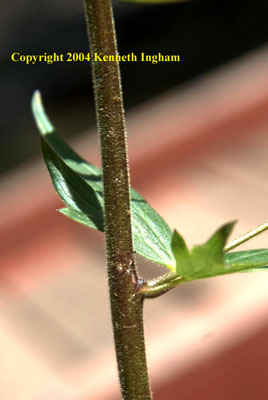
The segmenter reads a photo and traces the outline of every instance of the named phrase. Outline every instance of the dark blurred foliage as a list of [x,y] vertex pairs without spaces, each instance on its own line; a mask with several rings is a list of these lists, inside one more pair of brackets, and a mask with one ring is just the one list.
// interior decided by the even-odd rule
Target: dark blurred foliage
[[[82,1],[60,0],[56,2],[48,0],[42,2],[10,0],[1,3],[0,24],[0,82],[1,92],[0,145],[2,150],[0,160],[0,171],[3,171],[39,152],[39,141],[30,111],[30,100],[33,92],[37,87],[41,90],[51,119],[56,123],[58,130],[68,137],[80,132],[94,124],[94,108],[90,69],[88,63],[55,63],[51,65],[40,63],[32,65],[11,62],[10,55],[15,51],[26,54],[81,52],[88,53],[88,48]],[[188,3],[164,5],[139,5],[122,3],[114,1],[119,50],[121,54],[144,52],[150,54],[160,53],[167,54],[181,54],[181,63],[160,63],[153,65],[149,63],[121,63],[125,103],[128,108],[176,85],[181,84],[266,42],[268,38],[268,0],[239,0],[231,2],[210,0],[196,0]]]

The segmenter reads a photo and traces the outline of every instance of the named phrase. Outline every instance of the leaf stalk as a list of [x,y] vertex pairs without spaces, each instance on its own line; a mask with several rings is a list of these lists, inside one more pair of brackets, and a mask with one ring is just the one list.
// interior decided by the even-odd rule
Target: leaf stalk
[[165,274],[154,279],[148,281],[143,284],[140,289],[140,293],[145,297],[143,298],[153,298],[158,297],[166,293],[175,287],[179,285],[184,282],[183,278],[175,273],[176,272],[172,272]]

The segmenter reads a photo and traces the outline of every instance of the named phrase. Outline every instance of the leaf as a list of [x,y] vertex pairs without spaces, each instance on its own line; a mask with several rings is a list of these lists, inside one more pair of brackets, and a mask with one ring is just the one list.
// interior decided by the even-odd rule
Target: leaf
[[192,269],[193,269],[190,252],[189,251],[182,236],[175,230],[172,236],[171,243],[171,248],[175,258],[176,262],[176,274],[185,278],[192,275]]
[[[32,102],[32,107],[34,116],[42,137],[41,141],[43,154],[52,179],[53,184],[57,192],[67,207],[60,210],[59,211],[70,218],[89,227],[102,231],[104,230],[103,207],[104,209],[102,175],[100,169],[84,160],[75,153],[61,138],[55,131],[53,126],[46,115],[42,105],[40,93],[35,91]],[[144,257],[158,264],[161,264],[173,271],[175,270],[175,260],[171,251],[170,244],[172,234],[170,229],[164,221],[150,205],[145,200],[142,196],[133,189],[131,189],[131,206],[132,226],[134,250]]]
[[261,270],[268,269],[268,249],[255,249],[251,250],[235,252],[225,253],[224,258],[226,264],[230,269],[234,269],[238,268],[244,272],[249,272],[257,270]]
[[90,218],[91,227],[102,231],[104,230],[103,211],[102,205],[95,192],[90,185],[85,184],[84,180],[66,164],[61,159],[45,141],[44,139],[41,139],[41,146],[44,158],[54,184],[55,189],[65,204],[75,211],[82,213]]
[[231,222],[219,228],[205,244],[196,246],[195,245],[191,251],[188,250],[182,237],[175,231],[172,237],[171,246],[176,262],[176,273],[187,281],[221,274],[225,267],[223,255],[223,249],[235,222]]
[[233,228],[235,221],[233,221],[224,225],[217,230],[206,243],[202,245],[194,246],[191,252],[191,256],[194,267],[194,272],[195,276],[200,277],[205,277],[216,276],[222,274],[225,269],[224,256],[223,250],[227,240]]
[[255,270],[268,269],[268,250],[252,250],[229,253],[224,253],[224,247],[228,237],[231,232],[235,222],[231,222],[226,224],[217,230],[205,244],[196,246],[190,251],[188,249],[183,239],[179,233],[175,231],[172,236],[171,246],[176,262],[176,273],[185,281],[189,281],[211,277],[238,272],[250,272]]

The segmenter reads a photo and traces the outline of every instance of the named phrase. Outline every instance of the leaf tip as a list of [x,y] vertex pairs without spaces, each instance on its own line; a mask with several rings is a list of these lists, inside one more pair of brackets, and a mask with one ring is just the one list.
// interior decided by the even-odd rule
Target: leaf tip
[[174,256],[177,261],[177,257],[176,256],[179,250],[185,251],[188,252],[188,250],[185,242],[183,238],[178,232],[175,228],[173,231],[173,233],[171,239],[171,248]]
[[33,103],[34,101],[37,102],[41,103],[42,101],[41,97],[41,93],[39,89],[36,89],[33,94],[32,99]]
[[227,240],[231,233],[235,224],[236,224],[237,220],[234,220],[223,225],[214,232],[212,236],[208,239],[206,243],[210,245],[212,245],[212,243],[216,243],[222,248],[224,247],[227,241]]
[[229,237],[234,227],[237,222],[237,220],[234,220],[225,224],[220,228],[224,234],[225,237],[226,235],[226,239]]
[[31,106],[33,115],[37,126],[42,135],[44,135],[53,131],[55,129],[47,116],[43,105],[41,93],[39,90],[35,90],[32,97]]

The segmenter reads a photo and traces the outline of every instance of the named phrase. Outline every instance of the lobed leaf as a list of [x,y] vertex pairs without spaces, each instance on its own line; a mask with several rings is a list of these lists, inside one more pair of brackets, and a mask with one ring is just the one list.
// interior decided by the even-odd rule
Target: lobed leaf
[[175,231],[172,236],[171,246],[176,262],[176,274],[182,277],[184,281],[189,281],[211,277],[238,272],[249,272],[258,269],[264,269],[268,268],[268,250],[253,250],[229,253],[224,253],[224,249],[227,239],[231,232],[235,222],[230,222],[217,230],[205,244],[196,246],[190,251],[188,249],[183,239],[179,233]]
[[176,262],[176,273],[188,281],[205,277],[219,275],[220,273],[225,267],[223,256],[223,250],[228,237],[233,227],[234,222],[231,222],[218,229],[205,244],[196,246],[195,245],[191,251],[189,251],[182,237],[175,231],[172,237],[171,246]]
[[[57,192],[67,207],[60,210],[59,211],[70,218],[91,228],[104,231],[104,210],[102,175],[100,169],[84,160],[73,151],[61,138],[55,131],[44,110],[39,92],[35,92],[32,103],[33,112],[36,122],[41,134],[41,142],[44,158],[47,166],[54,186]],[[133,239],[134,250],[144,257],[158,264],[162,264],[174,272],[175,266],[175,260],[171,251],[170,244],[172,233],[169,227],[159,215],[146,201],[142,196],[133,189],[130,190]]]

